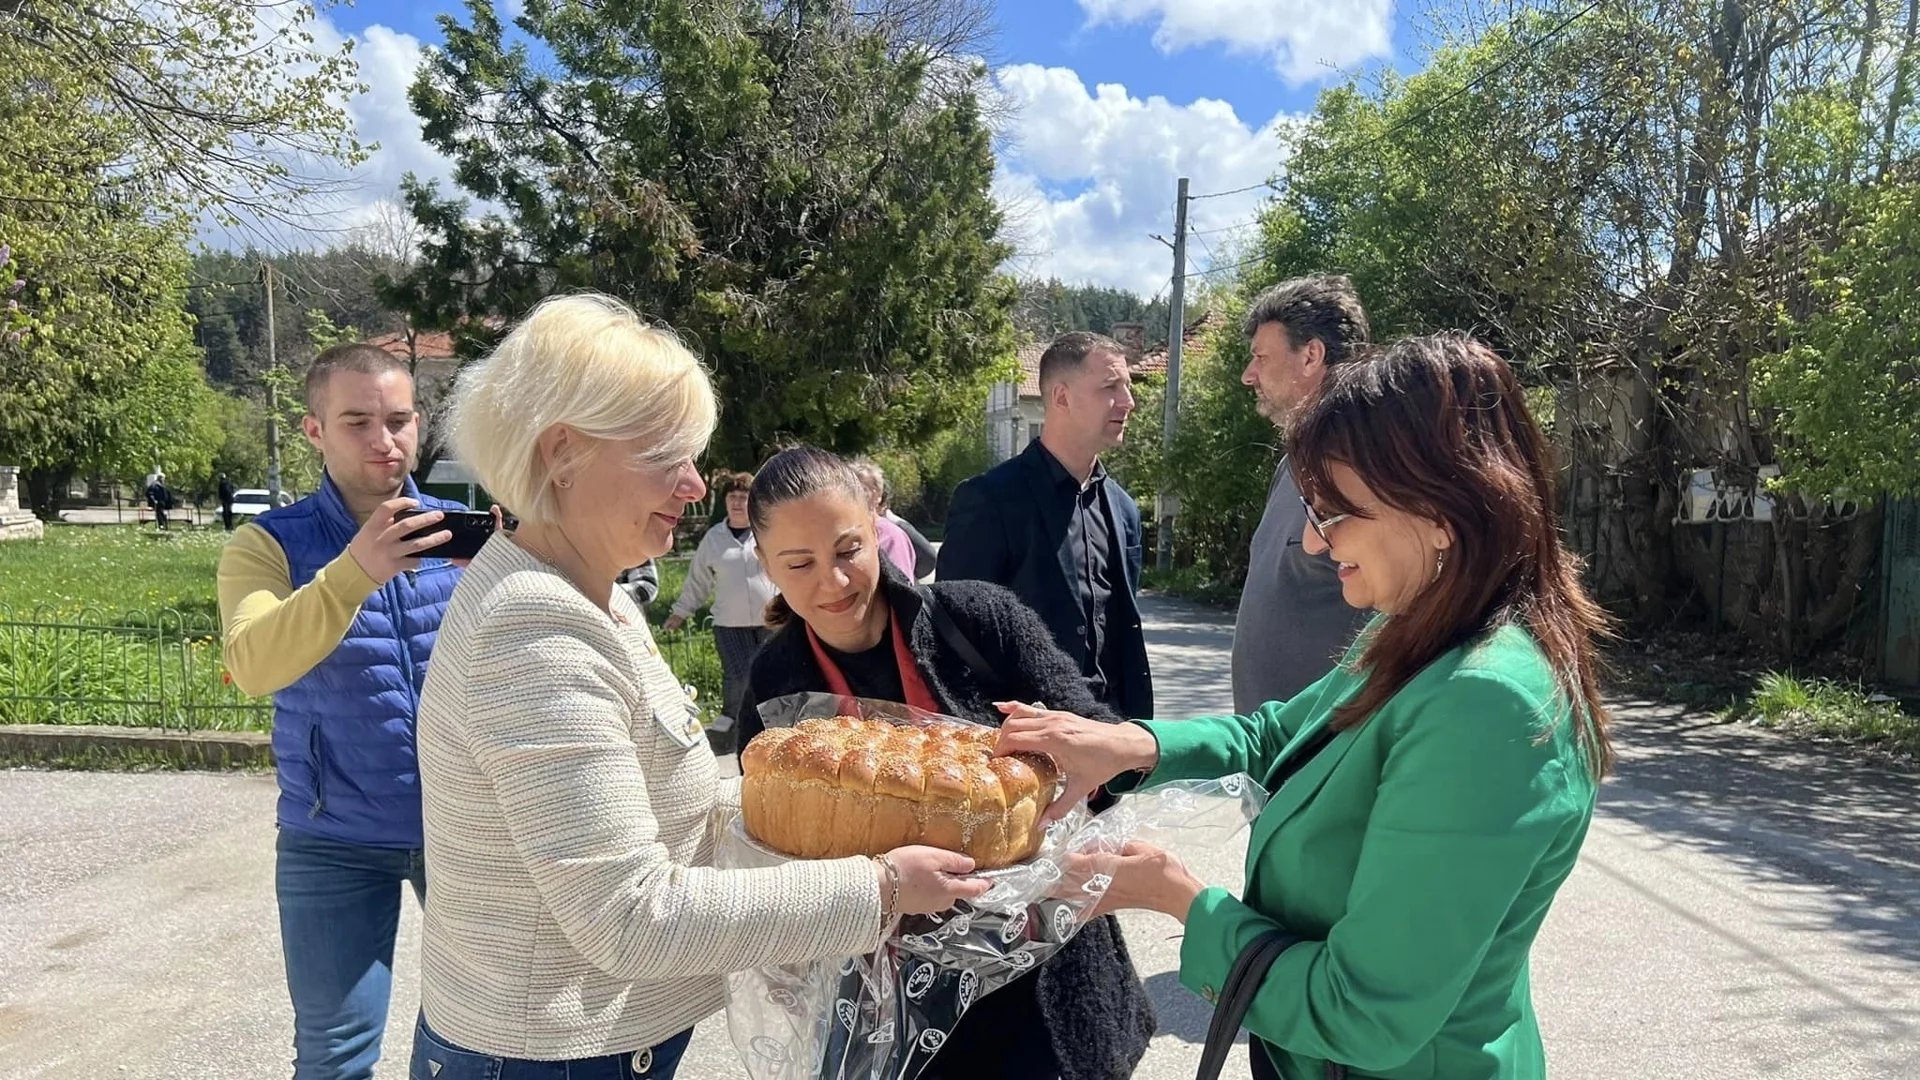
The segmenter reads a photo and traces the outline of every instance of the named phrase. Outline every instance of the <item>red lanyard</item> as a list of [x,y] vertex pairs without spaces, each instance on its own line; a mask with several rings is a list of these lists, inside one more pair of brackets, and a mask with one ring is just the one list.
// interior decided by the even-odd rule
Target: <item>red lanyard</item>
[[[931,714],[943,711],[941,706],[934,698],[919,671],[906,642],[899,620],[890,618],[890,630],[894,654],[907,704]],[[856,697],[841,670],[832,660],[820,640],[809,625],[807,635],[816,662],[826,679],[829,691],[839,696],[849,698]]]

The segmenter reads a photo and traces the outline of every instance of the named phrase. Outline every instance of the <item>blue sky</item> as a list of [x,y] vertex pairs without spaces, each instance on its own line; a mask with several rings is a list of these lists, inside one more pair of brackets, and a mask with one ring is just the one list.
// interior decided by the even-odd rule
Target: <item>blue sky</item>
[[[1196,194],[1256,184],[1284,167],[1280,133],[1289,119],[1309,110],[1318,91],[1346,72],[1384,63],[1403,68],[1418,64],[1420,46],[1392,0],[998,0],[999,38],[989,58],[996,89],[1012,107],[999,139],[1000,169],[995,185],[1018,253],[1011,267],[1018,272],[1129,288],[1149,296],[1164,287],[1172,257],[1149,233],[1170,234],[1176,176],[1187,175]],[[407,171],[445,177],[447,165],[421,143],[404,95],[423,48],[440,40],[435,15],[462,8],[449,0],[365,0],[323,13],[332,33],[352,37],[369,91],[349,104],[362,138],[380,142],[381,150],[358,171],[359,185],[344,220],[371,214]],[[1258,211],[1260,191],[1194,202],[1192,270],[1231,260],[1238,226]]]

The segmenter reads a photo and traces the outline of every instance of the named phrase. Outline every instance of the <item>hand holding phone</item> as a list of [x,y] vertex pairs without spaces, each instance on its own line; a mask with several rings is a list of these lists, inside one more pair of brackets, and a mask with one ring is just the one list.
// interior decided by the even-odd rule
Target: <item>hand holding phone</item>
[[417,551],[417,556],[455,560],[467,560],[473,558],[500,524],[500,515],[492,510],[427,511],[415,510],[402,510],[395,515],[396,521],[403,522],[430,514],[438,514],[443,530],[437,533],[424,532],[427,526],[419,526],[424,531],[418,535],[445,537],[433,545]]
[[451,532],[431,528],[441,521],[441,511],[420,511],[416,500],[403,497],[383,502],[363,524],[348,546],[348,553],[359,567],[378,585],[383,585],[401,572],[416,568],[420,554],[451,537]]

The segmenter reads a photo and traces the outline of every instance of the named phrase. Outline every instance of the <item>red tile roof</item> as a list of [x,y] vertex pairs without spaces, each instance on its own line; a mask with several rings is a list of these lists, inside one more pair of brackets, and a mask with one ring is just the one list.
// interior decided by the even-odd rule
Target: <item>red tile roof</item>
[[[1200,346],[1205,335],[1224,320],[1216,313],[1209,310],[1198,319],[1188,324],[1183,339],[1183,354],[1190,354]],[[1135,377],[1146,375],[1166,375],[1169,357],[1166,346],[1160,346],[1145,355],[1133,367]]]
[[1039,376],[1040,360],[1047,346],[1045,343],[1031,343],[1020,347],[1017,356],[1023,375],[1019,393],[1021,398],[1038,398],[1040,394]]
[[[443,331],[420,331],[415,335],[414,356],[420,360],[453,359],[455,355],[450,333]],[[401,359],[408,359],[409,353],[405,332],[393,332],[368,339],[368,343],[380,348]]]

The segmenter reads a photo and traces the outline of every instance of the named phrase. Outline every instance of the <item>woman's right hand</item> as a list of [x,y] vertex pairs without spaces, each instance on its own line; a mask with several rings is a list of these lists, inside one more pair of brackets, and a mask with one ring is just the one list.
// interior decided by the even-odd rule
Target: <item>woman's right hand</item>
[[1063,790],[1043,816],[1043,821],[1052,822],[1065,816],[1072,808],[1113,777],[1132,771],[1149,771],[1158,763],[1159,751],[1157,741],[1147,729],[1134,723],[1106,724],[1073,714],[1017,702],[995,703],[1004,716],[994,754],[1033,753],[1050,755],[1064,776]]
[[[953,907],[957,901],[977,899],[991,888],[988,880],[968,876],[974,870],[974,861],[966,855],[926,845],[912,845],[893,849],[884,858],[897,870],[899,877],[899,897],[895,915],[923,915],[943,912]],[[890,895],[893,885],[885,865],[876,865],[883,901]]]
[[675,614],[672,615],[663,623],[662,628],[664,632],[673,632],[678,630],[686,624],[687,620],[682,616]]

